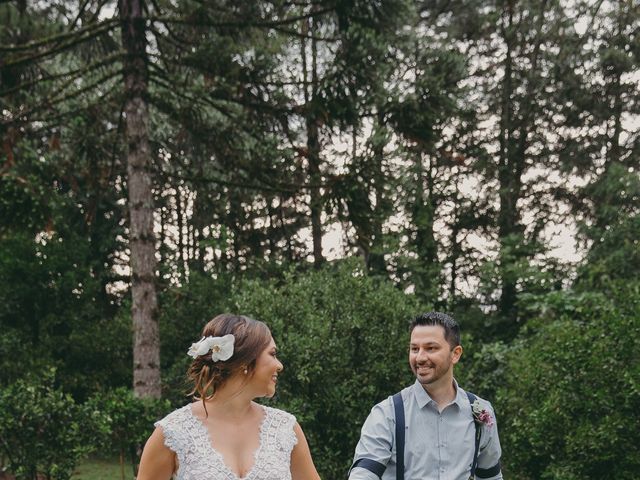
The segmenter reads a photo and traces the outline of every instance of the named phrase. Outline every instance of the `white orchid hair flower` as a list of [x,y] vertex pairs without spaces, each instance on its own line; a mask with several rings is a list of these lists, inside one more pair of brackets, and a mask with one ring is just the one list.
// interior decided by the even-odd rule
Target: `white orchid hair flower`
[[199,356],[205,355],[211,352],[211,358],[213,362],[228,360],[233,355],[235,338],[233,334],[228,334],[221,337],[216,337],[212,336],[202,337],[199,341],[192,344],[187,353],[191,357],[196,358]]

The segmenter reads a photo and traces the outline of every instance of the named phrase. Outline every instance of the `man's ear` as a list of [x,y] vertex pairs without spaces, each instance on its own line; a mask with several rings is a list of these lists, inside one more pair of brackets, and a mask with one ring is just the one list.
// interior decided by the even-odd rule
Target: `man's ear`
[[452,350],[452,360],[453,364],[457,364],[460,359],[462,355],[463,351],[463,350],[462,346],[458,345]]

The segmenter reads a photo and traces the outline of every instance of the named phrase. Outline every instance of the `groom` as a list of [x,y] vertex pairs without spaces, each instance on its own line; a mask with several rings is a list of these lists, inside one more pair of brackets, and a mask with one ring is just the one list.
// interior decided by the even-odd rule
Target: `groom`
[[439,479],[454,480],[485,479],[499,480],[503,478],[500,468],[501,449],[493,410],[491,404],[460,388],[453,376],[453,367],[461,358],[460,330],[456,321],[448,315],[436,311],[418,315],[412,322],[410,328],[409,363],[417,382],[374,406],[364,424],[349,475],[349,480],[424,480]]

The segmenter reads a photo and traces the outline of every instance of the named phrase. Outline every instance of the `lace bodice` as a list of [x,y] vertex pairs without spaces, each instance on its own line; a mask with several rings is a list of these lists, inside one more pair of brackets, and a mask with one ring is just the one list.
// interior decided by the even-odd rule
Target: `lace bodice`
[[297,442],[297,438],[293,429],[295,422],[294,416],[281,410],[264,406],[265,415],[260,428],[260,444],[254,455],[254,465],[245,477],[239,478],[224,462],[223,456],[213,448],[206,426],[193,413],[189,404],[169,414],[154,425],[162,428],[166,446],[176,453],[178,461],[178,470],[174,476],[175,480],[291,480],[290,467],[291,451]]

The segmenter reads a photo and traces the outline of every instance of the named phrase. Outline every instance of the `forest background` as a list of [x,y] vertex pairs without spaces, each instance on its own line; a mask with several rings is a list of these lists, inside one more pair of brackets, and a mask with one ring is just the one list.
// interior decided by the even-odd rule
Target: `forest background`
[[295,1],[159,0],[0,0],[0,443],[3,469],[20,478],[67,478],[90,451],[135,459],[156,418],[186,402],[186,349],[213,315],[231,310],[267,321],[280,347],[285,368],[274,404],[295,414],[305,431],[322,478],[345,478],[361,426],[371,406],[412,381],[406,360],[407,323],[417,312],[434,309],[452,313],[462,325],[465,352],[458,374],[461,384],[495,404],[502,442],[504,472],[517,479],[634,479],[640,469],[640,278],[640,135],[640,5],[634,0],[299,0]]

